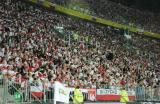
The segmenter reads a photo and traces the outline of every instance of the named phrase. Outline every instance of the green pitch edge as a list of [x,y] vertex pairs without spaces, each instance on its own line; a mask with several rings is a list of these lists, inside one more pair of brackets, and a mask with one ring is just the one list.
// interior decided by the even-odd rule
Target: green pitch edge
[[[41,5],[44,7],[49,9],[54,7],[56,11],[69,15],[77,17],[83,19],[91,21],[96,23],[100,23],[100,24],[112,26],[120,29],[127,29],[132,32],[136,32],[134,33],[138,32],[138,30],[140,29],[136,28],[130,26],[124,25],[114,22],[112,22],[112,21],[100,18],[91,16],[77,11],[70,9],[64,7],[59,5],[54,4],[48,1],[44,1],[40,3],[42,4]],[[144,31],[143,34],[147,36],[155,38],[160,39],[160,34],[150,32],[146,31]],[[27,0],[30,1],[33,3],[37,4],[38,2],[38,0]]]

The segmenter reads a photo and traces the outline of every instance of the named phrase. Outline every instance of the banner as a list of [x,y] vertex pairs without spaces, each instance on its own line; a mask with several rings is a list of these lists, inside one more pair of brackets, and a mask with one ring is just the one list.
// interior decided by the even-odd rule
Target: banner
[[[120,90],[118,89],[97,89],[97,92],[96,99],[100,101],[119,101],[120,100],[120,96],[119,93],[120,95]],[[131,101],[135,100],[135,91],[131,90],[133,91],[128,91],[128,95],[130,100]]]
[[87,89],[88,91],[88,100],[91,101],[96,101],[96,89]]
[[54,100],[54,104],[56,104],[56,102],[61,102],[69,104],[69,92],[68,88],[64,87],[61,83],[56,81],[55,83],[55,87]]
[[43,90],[43,86],[31,86],[30,89],[32,98],[33,97],[42,98],[44,94]]
[[33,92],[43,92],[43,86],[30,86],[30,91]]

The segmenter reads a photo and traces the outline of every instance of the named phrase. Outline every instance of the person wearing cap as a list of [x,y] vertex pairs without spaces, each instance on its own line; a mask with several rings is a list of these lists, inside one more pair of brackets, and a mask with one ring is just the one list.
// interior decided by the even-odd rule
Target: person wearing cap
[[128,94],[124,87],[123,87],[121,91],[120,92],[120,101],[121,103],[125,103],[129,102]]
[[73,100],[73,104],[83,104],[84,98],[82,93],[79,88],[79,86],[77,86],[74,90]]

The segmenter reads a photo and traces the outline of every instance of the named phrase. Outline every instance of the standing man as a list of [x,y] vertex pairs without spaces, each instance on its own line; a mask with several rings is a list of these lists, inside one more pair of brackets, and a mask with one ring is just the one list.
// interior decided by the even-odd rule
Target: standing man
[[128,94],[124,87],[123,87],[121,91],[120,92],[120,101],[121,103],[125,103],[129,102]]
[[82,93],[79,88],[79,86],[77,86],[74,91],[73,100],[73,104],[83,104],[84,100],[83,94]]

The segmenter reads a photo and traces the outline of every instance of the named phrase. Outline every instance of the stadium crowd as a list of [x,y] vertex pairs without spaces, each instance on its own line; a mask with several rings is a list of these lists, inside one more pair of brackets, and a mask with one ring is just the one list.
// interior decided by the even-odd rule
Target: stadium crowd
[[[134,8],[130,8],[126,6],[122,5],[118,3],[113,2],[109,0],[70,0],[69,1],[73,2],[88,3],[91,9],[90,10],[89,14],[94,16],[103,18],[117,22],[123,24],[129,25],[134,27],[138,27],[141,31],[145,30],[153,32],[160,33],[159,25],[160,19],[159,21],[160,16],[157,12],[157,14],[146,11],[141,11]],[[68,7],[66,6],[68,1],[68,0],[51,0],[49,1]],[[78,10],[82,12],[82,9],[84,8],[81,8]],[[84,10],[83,11],[86,13]],[[74,10],[74,7],[73,8]]]
[[[110,86],[122,86],[135,87],[139,85],[146,87],[158,87],[160,83],[160,49],[160,41],[152,38],[141,36],[137,33],[129,33],[124,36],[124,30],[120,30],[109,26],[104,26],[97,24],[92,23],[82,20],[57,13],[41,9],[41,8],[31,6],[28,4],[15,0],[2,0],[0,4],[0,65],[0,71],[2,76],[8,78],[12,81],[19,84],[23,87],[23,82],[29,81],[29,83],[39,86],[45,85],[47,89],[54,86],[54,81],[59,81],[67,86],[72,87],[79,84],[81,88],[101,88],[105,86],[105,88],[110,88]],[[59,33],[55,31],[55,27],[64,28],[65,32],[67,31],[67,34],[78,34],[78,38],[74,37],[68,40],[60,37]],[[84,36],[87,36],[91,39],[85,39]],[[65,36],[69,37],[70,35]]]

